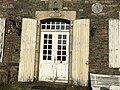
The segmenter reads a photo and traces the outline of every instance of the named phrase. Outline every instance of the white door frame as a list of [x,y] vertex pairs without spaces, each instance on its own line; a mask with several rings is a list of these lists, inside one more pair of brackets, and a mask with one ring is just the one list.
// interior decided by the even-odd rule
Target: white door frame
[[[63,32],[59,31],[55,32],[42,31],[41,34],[41,38],[40,53],[40,58],[39,73],[39,81],[50,81],[54,82],[52,81],[57,82],[68,82],[68,71],[69,55],[69,31],[65,31]],[[58,36],[59,35],[65,35],[63,36],[67,35],[66,44],[66,53],[65,51],[66,55],[66,61],[57,61],[57,56],[59,57],[57,54],[58,38],[57,40]],[[43,46],[44,36],[45,34],[49,35],[47,36],[52,35],[52,39],[49,40],[52,40],[52,51],[51,60],[47,60],[43,60]],[[62,42],[66,40],[64,39],[60,41],[62,41]],[[64,58],[64,56],[61,56],[61,58]],[[48,39],[47,43],[49,41]],[[62,50],[61,52],[63,52]],[[46,58],[48,59],[48,57]]]

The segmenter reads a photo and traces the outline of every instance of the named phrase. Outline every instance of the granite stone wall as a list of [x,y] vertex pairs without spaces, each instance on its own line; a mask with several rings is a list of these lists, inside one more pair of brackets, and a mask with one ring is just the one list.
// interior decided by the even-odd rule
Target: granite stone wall
[[[73,10],[77,12],[77,16],[75,17],[78,19],[90,19],[91,23],[90,28],[90,53],[89,57],[90,63],[89,61],[90,68],[90,72],[94,73],[113,74],[120,74],[119,70],[117,69],[110,69],[109,66],[108,39],[108,20],[111,18],[118,19],[118,13],[120,9],[120,1],[118,0],[77,0],[65,1],[61,0],[62,6],[63,7],[59,9],[65,11]],[[33,0],[0,0],[0,18],[6,18],[6,23],[5,40],[4,55],[3,59],[3,63],[0,63],[0,80],[1,80],[5,81],[10,79],[17,80],[18,69],[20,56],[20,52],[21,28],[22,18],[26,17],[31,18],[35,18],[35,11],[44,11],[51,10],[49,5],[49,1]],[[97,1],[103,5],[103,11],[100,13],[96,14],[92,12],[91,8],[92,4],[96,3]],[[92,32],[92,26],[95,25],[96,27],[96,31]],[[51,7],[54,7],[51,5],[50,3]]]

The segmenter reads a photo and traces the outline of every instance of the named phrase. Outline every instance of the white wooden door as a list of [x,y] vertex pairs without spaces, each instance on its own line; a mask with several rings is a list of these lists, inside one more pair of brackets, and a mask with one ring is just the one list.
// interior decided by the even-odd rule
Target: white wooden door
[[68,78],[68,64],[69,50],[68,52],[69,48],[69,32],[41,32],[41,40],[40,53],[40,57],[39,74],[39,80],[42,81],[46,81],[67,82]]
[[68,80],[68,65],[69,51],[69,32],[63,32],[65,33],[61,32],[62,33],[58,32],[60,33],[55,33],[55,42],[56,40],[55,47],[56,45],[55,50],[55,58],[54,56],[55,63],[54,64],[56,65],[54,65],[56,68],[55,75],[56,73],[55,79],[58,80]]

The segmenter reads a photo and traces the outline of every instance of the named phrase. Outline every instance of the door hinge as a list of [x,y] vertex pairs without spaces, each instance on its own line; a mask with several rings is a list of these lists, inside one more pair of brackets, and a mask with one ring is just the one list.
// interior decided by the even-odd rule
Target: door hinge
[[41,25],[40,24],[40,20],[37,20],[37,26]]

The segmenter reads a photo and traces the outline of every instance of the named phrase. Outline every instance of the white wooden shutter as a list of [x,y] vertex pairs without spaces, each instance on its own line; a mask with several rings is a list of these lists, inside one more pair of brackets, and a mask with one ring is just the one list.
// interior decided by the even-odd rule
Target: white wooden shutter
[[37,20],[24,18],[22,23],[22,27],[21,42],[21,48],[20,57],[19,70],[18,81],[25,82],[33,81],[34,77],[34,72],[35,56],[35,52],[36,38],[37,22]]
[[120,20],[116,19],[110,19],[109,22],[109,67],[112,68],[120,68]]
[[74,21],[73,30],[73,52],[72,67],[72,75],[73,83],[77,85],[79,85],[86,86],[88,83],[88,72],[89,68],[88,70],[89,55],[89,26],[90,20],[88,19],[79,19],[81,20],[76,20]]
[[0,62],[2,62],[3,54],[4,41],[5,29],[5,23],[6,19],[0,18]]

